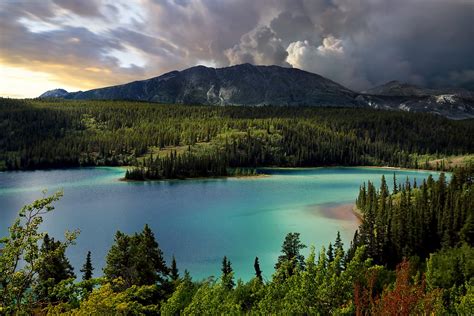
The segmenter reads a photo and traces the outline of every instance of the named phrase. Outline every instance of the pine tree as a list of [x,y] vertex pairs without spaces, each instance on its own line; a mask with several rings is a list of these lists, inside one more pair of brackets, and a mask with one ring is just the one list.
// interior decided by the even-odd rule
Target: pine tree
[[397,194],[398,192],[397,186],[398,187],[395,171],[393,174],[393,194]]
[[261,281],[263,281],[262,272],[260,266],[258,257],[256,257],[254,263],[255,274],[257,279]]
[[339,230],[337,233],[336,239],[334,245],[334,250],[336,254],[344,254],[343,245],[344,247]]
[[294,273],[295,267],[304,268],[304,256],[300,254],[300,250],[306,248],[306,245],[302,244],[300,240],[300,233],[288,233],[286,236],[281,249],[282,255],[279,256],[276,264],[274,269],[277,269],[284,263],[290,262],[290,272],[289,270],[290,275]]
[[222,278],[221,276],[223,286],[227,288],[228,289],[232,289],[235,285],[233,277],[233,270],[231,266],[231,262],[228,260],[226,256],[224,256],[222,263],[222,269],[221,267],[222,274]]
[[73,268],[65,254],[65,249],[64,244],[59,241],[55,241],[54,238],[50,238],[48,234],[46,234],[43,239],[43,243],[41,247],[41,252],[44,258],[37,270],[38,276],[37,284],[35,287],[35,291],[40,299],[52,302],[58,300],[52,292],[53,288],[62,281],[75,277],[73,270]]
[[329,243],[327,253],[328,262],[332,262],[334,259],[334,250],[332,244],[333,243]]
[[117,230],[115,237],[115,242],[112,246],[107,255],[106,260],[106,265],[104,268],[104,274],[109,281],[114,280],[118,278],[122,278],[125,283],[125,287],[129,287],[137,283],[133,267],[133,263],[132,246],[131,238],[123,233]]
[[158,283],[163,284],[169,274],[169,270],[166,264],[161,250],[151,230],[148,225],[145,225],[143,231],[134,238],[137,243],[138,254],[136,258],[136,271],[139,285],[149,285]]
[[175,257],[173,254],[172,261],[172,262],[170,270],[170,276],[173,281],[177,281],[179,278],[179,273],[176,262]]
[[84,288],[90,293],[93,289],[93,284],[90,282],[86,282],[91,280],[92,278],[94,267],[93,269],[91,258],[91,253],[89,250],[86,257],[86,260],[81,270],[80,270],[83,274],[82,278],[84,282],[86,280]]
[[461,241],[465,242],[469,245],[473,247],[474,247],[474,216],[473,214],[469,214],[465,222],[465,223],[460,232],[460,235]]
[[93,268],[91,260],[91,251],[88,251],[86,258],[86,261],[80,271],[81,273],[82,271],[83,275],[82,279],[85,280],[90,280],[92,277],[94,268]]

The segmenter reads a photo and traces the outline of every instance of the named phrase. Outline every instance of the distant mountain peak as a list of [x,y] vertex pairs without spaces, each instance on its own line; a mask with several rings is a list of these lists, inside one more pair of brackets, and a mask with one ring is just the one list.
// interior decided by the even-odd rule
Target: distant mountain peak
[[431,94],[429,89],[425,89],[415,85],[404,82],[401,82],[397,80],[393,80],[384,84],[370,88],[362,93],[373,95],[398,96],[425,96]]
[[68,93],[69,92],[63,89],[59,88],[57,89],[55,89],[47,91],[39,96],[39,98],[61,98],[67,95]]
[[461,88],[446,88],[436,89],[424,88],[417,85],[412,84],[395,80],[393,80],[384,84],[374,87],[362,92],[362,93],[371,95],[390,96],[431,96],[452,95],[457,97],[466,98],[474,98],[474,92]]

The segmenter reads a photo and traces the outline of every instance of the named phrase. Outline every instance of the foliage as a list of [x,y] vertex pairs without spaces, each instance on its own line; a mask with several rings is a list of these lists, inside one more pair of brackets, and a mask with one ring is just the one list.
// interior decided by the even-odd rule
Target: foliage
[[426,293],[425,284],[424,280],[420,281],[418,280],[412,281],[409,262],[405,260],[397,267],[396,280],[393,288],[389,287],[385,290],[380,299],[376,301],[372,309],[372,314],[397,315],[431,314],[436,311],[441,313],[442,309],[440,291],[436,290]]
[[172,295],[165,301],[161,307],[161,313],[164,315],[177,315],[181,314],[186,307],[190,304],[198,287],[197,285],[193,283],[191,278],[188,272],[186,270],[184,277],[178,280],[178,284]]
[[40,252],[43,259],[37,269],[38,275],[35,283],[33,287],[38,301],[48,303],[57,302],[61,299],[55,295],[55,287],[62,281],[75,278],[72,265],[69,262],[65,254],[65,245],[59,241],[55,241],[54,238],[50,238],[48,234],[45,234],[41,247]]
[[[1,239],[0,260],[0,313],[16,313],[22,310],[27,310],[31,308],[32,303],[35,299],[31,290],[37,281],[40,271],[44,271],[44,265],[48,263],[50,253],[44,251],[41,246],[41,242],[46,235],[39,230],[44,215],[54,210],[54,203],[62,196],[62,192],[57,192],[47,197],[44,191],[44,197],[30,204],[23,207],[19,212],[19,216],[9,228],[9,235],[5,238]],[[72,244],[78,232],[66,232],[65,236],[66,238],[65,242],[55,242],[55,253],[63,253],[67,246]]]
[[296,268],[303,269],[304,265],[304,255],[300,254],[300,250],[306,248],[306,245],[302,244],[299,237],[301,235],[298,233],[288,233],[286,236],[281,250],[282,254],[278,258],[278,260],[275,266],[275,269],[278,269],[284,264],[287,269],[287,273],[291,276],[294,272]]
[[104,269],[104,274],[110,281],[120,278],[124,281],[119,283],[126,288],[136,285],[140,286],[156,284],[165,285],[168,280],[169,269],[164,261],[163,254],[156,241],[153,233],[147,224],[140,234],[129,236],[118,231],[115,236],[115,243],[111,248],[107,255],[106,266]]
[[68,311],[63,311],[60,313],[67,315],[142,315],[146,314],[153,315],[158,313],[160,309],[159,304],[155,304],[158,290],[157,285],[133,285],[120,292],[115,291],[116,288],[124,288],[123,280],[119,279],[115,279],[110,283],[106,283],[94,290],[80,304],[79,308]]

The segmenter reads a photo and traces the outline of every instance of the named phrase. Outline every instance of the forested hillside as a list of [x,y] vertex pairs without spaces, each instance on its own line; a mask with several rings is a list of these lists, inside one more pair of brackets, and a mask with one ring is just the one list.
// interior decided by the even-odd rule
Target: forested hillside
[[[82,281],[78,283],[64,251],[74,240],[77,233],[67,234],[64,242],[56,241],[40,231],[41,218],[52,210],[61,193],[36,201],[22,209],[19,217],[11,227],[9,236],[0,241],[0,313],[10,314],[17,313],[88,315],[158,315],[205,315],[238,314],[383,315],[472,315],[474,311],[474,215],[472,182],[474,171],[472,166],[454,172],[448,184],[442,175],[437,182],[430,178],[418,187],[396,181],[391,193],[385,181],[377,191],[371,184],[362,188],[357,203],[364,215],[360,230],[347,252],[337,232],[334,244],[322,248],[317,254],[312,247],[308,257],[304,258],[300,251],[307,246],[302,244],[298,233],[287,233],[271,279],[263,278],[258,257],[248,264],[254,267],[256,276],[247,282],[235,279],[231,258],[223,257],[221,275],[203,280],[196,280],[173,259],[167,263],[152,230],[146,225],[141,232],[130,235],[117,231],[114,243],[107,254],[87,254],[82,271]],[[107,258],[102,278],[93,278],[94,272],[93,261],[101,255]]]
[[[386,179],[382,177],[381,187],[378,191],[371,182],[362,186],[356,204],[363,214],[364,221],[354,241],[354,247],[366,244],[368,253],[376,263],[386,263],[393,267],[405,257],[417,255],[424,259],[431,253],[442,247],[452,247],[462,242],[474,244],[474,193],[471,189],[473,179],[472,174],[462,171],[456,171],[448,184],[443,173],[436,182],[431,175],[420,184],[413,184],[407,179],[400,184],[394,175],[392,192],[389,191]],[[471,265],[474,269],[474,261]]]
[[[129,177],[138,179],[173,178],[226,175],[233,172],[230,168],[271,166],[384,165],[406,167],[435,167],[426,161],[450,155],[461,155],[474,152],[474,120],[454,121],[428,114],[383,111],[369,109],[289,107],[224,107],[163,105],[135,102],[113,101],[88,101],[22,100],[0,99],[0,168],[9,170],[106,165],[112,166],[123,165],[139,167],[130,169]],[[436,167],[443,169],[442,163]]]

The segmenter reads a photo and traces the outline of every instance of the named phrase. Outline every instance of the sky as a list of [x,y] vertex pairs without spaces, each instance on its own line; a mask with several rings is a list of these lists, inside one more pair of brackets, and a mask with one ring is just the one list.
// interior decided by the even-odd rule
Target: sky
[[20,98],[37,96],[49,89],[63,88],[69,91],[85,90],[154,77],[173,70],[180,70],[197,65],[221,67],[243,63],[295,67],[322,75],[357,91],[393,80],[398,80],[427,87],[462,87],[474,90],[474,0],[0,0],[0,96]]

